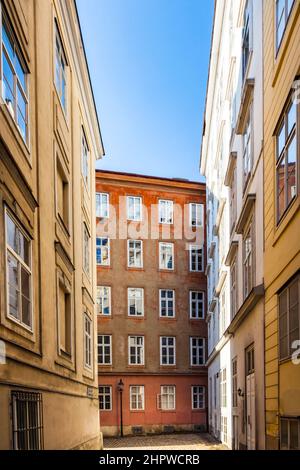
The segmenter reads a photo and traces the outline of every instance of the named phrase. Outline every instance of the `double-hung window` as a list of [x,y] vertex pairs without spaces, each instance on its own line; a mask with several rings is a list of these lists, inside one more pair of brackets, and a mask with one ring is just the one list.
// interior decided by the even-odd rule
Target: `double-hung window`
[[6,236],[6,270],[7,276],[6,280],[7,290],[7,312],[8,316],[27,328],[32,329],[32,297],[31,246],[31,242],[29,237],[25,233],[21,227],[10,214],[7,210],[5,214]]
[[203,270],[203,249],[199,246],[195,245],[191,245],[189,248],[189,252],[190,270],[192,272],[202,272]]
[[159,200],[159,223],[162,224],[173,224],[173,201],[169,200]]
[[166,411],[169,410],[175,410],[176,406],[176,389],[175,385],[162,385],[161,388],[160,400],[160,404],[159,408]]
[[200,291],[190,291],[190,318],[193,319],[204,319],[205,315],[204,306],[204,292]]
[[191,366],[200,366],[205,364],[205,340],[204,338],[196,337],[191,337],[190,340],[190,356]]
[[85,313],[84,316],[84,363],[85,367],[90,368],[92,368],[92,322],[88,314]]
[[243,236],[243,268],[244,290],[244,299],[246,299],[250,293],[253,287],[254,281],[254,276],[255,272],[254,271],[254,222],[253,217],[248,227]]
[[110,217],[109,216],[109,194],[105,193],[96,193],[96,217],[101,219]]
[[97,286],[97,308],[98,306],[97,313],[100,315],[106,316],[110,316],[111,314],[111,287],[107,286]]
[[164,366],[165,365],[175,365],[176,363],[176,338],[174,337],[160,337],[160,365]]
[[283,37],[288,20],[293,6],[295,2],[294,0],[276,0],[276,50],[278,51],[279,48]]
[[144,386],[142,385],[138,386],[136,385],[132,385],[134,386],[130,386],[130,410],[133,411],[139,411],[144,410]]
[[175,291],[173,290],[168,290],[162,289],[159,291],[160,297],[160,317],[167,318],[174,318],[175,316]]
[[81,135],[81,165],[82,177],[86,188],[89,193],[90,191],[90,153],[85,133],[83,128],[82,126]]
[[98,364],[101,365],[112,365],[112,336],[110,335],[98,335]]
[[129,316],[140,317],[144,316],[144,289],[142,288],[128,288],[128,314]]
[[195,203],[190,203],[189,206],[190,226],[195,227],[202,227],[203,225],[203,218],[204,208],[203,204]]
[[252,118],[251,107],[250,107],[243,136],[243,182],[244,186],[245,186],[248,180],[252,167]]
[[99,406],[100,410],[105,411],[111,411],[112,409],[112,386],[104,385],[103,386],[99,386],[98,391],[99,389]]
[[236,256],[235,256],[230,269],[230,289],[231,309],[231,318],[232,320],[235,316],[237,311],[237,260]]
[[248,0],[245,7],[244,16],[243,32],[242,43],[242,78],[244,79],[246,74],[250,53],[250,44],[251,22],[251,2],[252,1]]
[[90,274],[90,249],[91,239],[89,231],[85,222],[83,225],[83,268],[85,272],[89,277]]
[[141,221],[142,219],[142,198],[140,197],[128,196],[127,199],[127,219],[133,221]]
[[63,109],[66,114],[67,107],[67,87],[66,72],[67,64],[65,52],[62,43],[59,31],[56,22],[55,24],[55,86]]
[[196,410],[199,409],[205,409],[205,387],[203,386],[192,386],[191,390],[192,394],[192,409]]
[[11,27],[2,9],[2,42],[1,46],[2,66],[2,74],[1,78],[2,90],[2,97],[6,104],[11,115],[16,123],[24,141],[28,143],[28,73],[18,45]]
[[133,268],[142,268],[143,266],[143,242],[140,240],[128,240],[128,267]]
[[96,240],[96,257],[97,265],[104,266],[109,266],[110,264],[110,242],[109,238],[105,237],[97,237]]
[[129,361],[129,365],[144,365],[144,337],[142,336],[129,336],[128,341],[128,349]]
[[281,360],[289,358],[297,348],[293,346],[294,341],[299,340],[300,330],[300,278],[299,276],[292,280],[288,285],[278,296],[279,320],[279,355]]
[[172,243],[166,243],[163,242],[159,243],[159,268],[165,270],[174,270],[174,244]]
[[277,192],[276,196],[277,208],[277,221],[279,222],[284,213],[296,197],[298,192],[297,185],[297,165],[299,161],[299,143],[297,143],[297,129],[299,129],[299,106],[291,99],[286,107],[277,133],[276,158],[276,180]]

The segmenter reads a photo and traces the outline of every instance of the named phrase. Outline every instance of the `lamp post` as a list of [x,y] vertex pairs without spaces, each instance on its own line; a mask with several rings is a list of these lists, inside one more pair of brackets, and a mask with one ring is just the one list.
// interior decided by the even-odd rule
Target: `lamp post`
[[123,409],[122,396],[124,388],[124,384],[121,378],[117,386],[118,391],[120,394],[120,432],[122,438],[123,436]]

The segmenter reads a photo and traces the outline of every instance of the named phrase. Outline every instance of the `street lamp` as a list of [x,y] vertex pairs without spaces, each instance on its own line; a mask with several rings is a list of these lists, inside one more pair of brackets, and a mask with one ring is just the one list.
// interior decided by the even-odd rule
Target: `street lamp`
[[117,389],[120,394],[120,429],[121,437],[123,437],[123,411],[122,396],[124,388],[124,384],[121,378],[119,382],[117,385]]

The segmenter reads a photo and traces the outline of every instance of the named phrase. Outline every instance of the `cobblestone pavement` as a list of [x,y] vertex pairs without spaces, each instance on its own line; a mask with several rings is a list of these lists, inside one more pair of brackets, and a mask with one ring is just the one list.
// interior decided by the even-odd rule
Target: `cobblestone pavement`
[[104,438],[104,450],[111,450],[118,449],[123,450],[134,450],[138,449],[151,450],[183,450],[181,451],[190,450],[228,450],[228,448],[216,441],[213,437],[208,434],[171,434],[169,435],[138,436],[119,438]]

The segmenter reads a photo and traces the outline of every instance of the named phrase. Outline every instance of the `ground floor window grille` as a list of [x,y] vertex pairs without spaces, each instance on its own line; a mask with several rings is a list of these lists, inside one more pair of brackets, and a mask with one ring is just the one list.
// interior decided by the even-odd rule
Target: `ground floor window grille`
[[13,444],[13,450],[43,450],[43,427],[42,394],[34,392],[27,392],[11,391],[12,407]]

